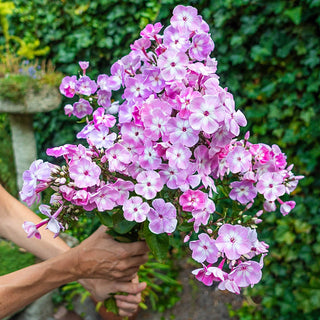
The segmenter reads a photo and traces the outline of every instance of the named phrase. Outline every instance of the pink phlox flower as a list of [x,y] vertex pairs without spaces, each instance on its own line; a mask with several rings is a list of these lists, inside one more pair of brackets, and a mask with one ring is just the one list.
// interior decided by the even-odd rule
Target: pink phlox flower
[[149,228],[152,232],[156,234],[165,233],[171,233],[175,231],[177,224],[176,213],[176,209],[173,204],[169,202],[165,202],[161,197],[157,199],[153,200],[152,204],[153,208],[150,208],[147,218],[149,221]]
[[61,83],[59,87],[60,93],[69,98],[73,98],[76,92],[77,78],[76,76],[67,76],[63,78]]
[[168,48],[174,49],[178,52],[183,52],[185,53],[189,48],[191,44],[189,40],[189,33],[187,32],[182,32],[172,26],[168,26],[164,31],[163,38],[163,44]]
[[279,170],[281,170],[285,168],[287,164],[286,158],[287,158],[285,154],[281,152],[280,147],[274,144],[272,147],[271,156],[272,156],[275,167]]
[[84,76],[86,72],[86,68],[87,70],[89,66],[89,62],[87,61],[79,61],[79,65],[83,72],[83,74]]
[[266,200],[263,204],[263,206],[264,210],[268,212],[272,212],[276,211],[277,207],[275,201],[268,201]]
[[136,53],[140,56],[141,60],[145,61],[149,61],[152,59],[148,56],[147,49],[151,47],[151,42],[149,39],[145,38],[141,38],[139,39],[134,41],[134,43],[130,45],[131,50]]
[[167,121],[168,123],[169,118],[163,111],[157,108],[152,113],[148,115],[143,118],[143,123],[145,128],[144,132],[145,136],[154,141],[156,141],[162,136],[165,134],[166,127]]
[[192,153],[189,148],[180,143],[176,143],[170,147],[166,150],[166,156],[169,161],[169,166],[175,168],[181,169],[185,169],[189,166],[189,162],[190,158],[192,155]]
[[203,89],[206,95],[210,95],[219,96],[219,92],[220,94],[223,90],[224,89],[220,87],[219,82],[219,78],[218,76],[214,74],[215,75],[211,75],[210,78],[205,81],[204,82],[202,86],[202,91]]
[[86,100],[82,98],[80,98],[79,101],[73,104],[73,115],[80,119],[88,115],[92,114],[93,109],[89,102],[89,101]]
[[189,32],[195,31],[199,28],[202,22],[202,20],[200,16],[199,16],[196,8],[189,6],[188,6],[179,5],[174,8],[172,17],[170,20],[170,22],[173,27],[178,29],[182,31],[186,30],[191,31]]
[[248,236],[248,229],[240,225],[235,225],[225,224],[220,227],[218,233],[218,237],[215,244],[219,250],[224,253],[229,260],[234,260],[239,259],[243,255],[249,253],[251,249],[251,242]]
[[98,189],[96,193],[92,196],[91,201],[95,203],[99,212],[103,212],[107,210],[111,210],[117,205],[116,202],[118,198],[118,193],[116,189],[111,185],[105,185]]
[[109,130],[108,127],[104,126],[100,126],[100,128],[99,129],[95,129],[90,132],[87,137],[87,140],[91,142],[96,148],[103,148],[108,149],[114,145],[114,142],[118,136],[114,133],[109,134]]
[[76,92],[81,95],[84,95],[89,96],[95,93],[98,87],[95,81],[90,79],[88,76],[83,76],[77,81],[76,86]]
[[227,279],[227,273],[221,270],[221,268],[217,267],[211,267],[211,263],[209,266],[205,266],[203,263],[203,267],[192,271],[192,274],[194,274],[197,280],[201,282],[207,286],[211,286],[213,283],[213,281],[218,281],[216,282],[223,281],[226,277]]
[[70,117],[71,117],[71,116],[73,113],[74,108],[73,107],[71,104],[68,104],[64,106],[64,110],[65,114],[66,115]]
[[132,100],[143,99],[147,99],[153,91],[146,85],[146,81],[147,79],[146,75],[139,74],[134,77],[131,77],[126,80],[125,85],[126,87],[124,91],[123,98],[123,99]]
[[185,170],[180,170],[177,168],[173,168],[166,164],[160,168],[162,169],[159,173],[161,177],[163,184],[166,184],[169,189],[177,189],[184,181],[186,177],[185,172]]
[[121,86],[124,86],[125,74],[124,66],[123,65],[119,59],[118,61],[113,64],[110,69],[111,75],[108,79],[107,82],[108,87],[112,90],[115,91],[119,90]]
[[157,40],[159,36],[158,35],[158,34],[161,30],[163,26],[162,25],[160,22],[158,22],[153,25],[151,24],[147,24],[145,28],[140,32],[140,36],[144,38],[146,38],[152,40]]
[[194,151],[194,156],[196,160],[196,164],[197,170],[201,175],[208,175],[210,174],[212,170],[211,167],[212,161],[209,156],[209,151],[207,147],[203,145],[198,145]]
[[282,202],[280,206],[280,211],[283,216],[287,215],[289,213],[294,209],[296,204],[295,201],[285,201],[287,202]]
[[219,252],[216,246],[215,245],[215,240],[209,237],[209,235],[205,233],[201,233],[198,237],[198,240],[192,241],[189,244],[189,246],[192,251],[192,258],[196,261],[201,263],[206,261],[209,263],[214,263],[218,260]]
[[154,145],[152,141],[148,140],[146,140],[144,146],[139,148],[139,150],[143,150],[140,155],[139,158],[139,163],[142,168],[149,170],[154,170],[158,169],[162,161],[154,147]]
[[123,207],[123,214],[125,219],[129,221],[135,221],[139,223],[145,221],[149,212],[150,208],[147,202],[143,202],[142,198],[137,196],[133,197],[132,197],[124,202]]
[[203,130],[206,134],[211,134],[217,131],[220,127],[219,123],[224,120],[224,114],[219,106],[220,106],[220,101],[217,96],[212,96],[206,95],[202,97],[197,97],[192,100],[190,106],[191,116],[190,114],[189,120],[191,127],[195,130]]
[[81,158],[81,159],[73,161],[70,163],[69,170],[70,178],[74,180],[75,185],[79,188],[84,188],[96,185],[98,185],[100,181],[100,178],[101,170],[98,165],[86,158]]
[[175,99],[177,103],[174,108],[180,111],[179,113],[179,117],[183,119],[188,119],[191,113],[190,109],[190,105],[192,100],[197,97],[201,97],[202,96],[200,92],[192,90],[194,89],[189,87],[188,88],[182,89],[182,90],[175,98]]
[[124,101],[120,106],[119,104],[118,115],[118,120],[120,124],[126,123],[130,123],[133,117],[133,113],[135,110],[136,102],[132,101]]
[[121,135],[123,140],[127,142],[131,143],[137,147],[142,147],[143,144],[145,140],[143,127],[132,123],[124,123],[121,127]]
[[106,150],[105,155],[106,159],[107,157],[109,170],[111,172],[117,171],[120,172],[124,171],[131,162],[131,154],[125,147],[118,143],[117,143],[113,145],[113,146]]
[[39,207],[39,211],[43,214],[47,216],[49,218],[47,222],[47,226],[46,229],[48,229],[52,232],[54,233],[54,237],[56,237],[59,235],[60,231],[61,229],[63,232],[64,228],[61,223],[57,220],[58,215],[60,214],[63,208],[63,206],[60,206],[58,210],[53,214],[51,214],[51,210],[50,206],[46,205],[40,205]]
[[262,241],[259,241],[257,235],[256,229],[253,229],[249,227],[247,227],[248,233],[248,237],[251,242],[251,251],[247,254],[244,256],[248,259],[250,259],[255,256],[263,253],[267,253],[268,251],[269,245]]
[[236,200],[242,204],[247,204],[247,203],[252,201],[257,195],[257,191],[252,181],[245,180],[241,181],[235,181],[229,184],[232,189],[229,194],[229,196],[232,200]]
[[191,212],[197,210],[202,210],[205,206],[207,202],[208,198],[207,194],[199,190],[188,190],[182,194],[179,199],[179,203],[184,211],[188,211]]
[[76,136],[78,140],[79,139],[87,139],[87,138],[91,131],[93,131],[95,129],[92,121],[90,122],[86,125],[78,132]]
[[271,151],[269,146],[262,144],[252,144],[249,149],[255,160],[261,162],[259,163],[263,164],[267,163],[270,159],[271,155],[270,156],[270,151]]
[[113,188],[117,191],[118,195],[117,199],[116,201],[118,205],[123,205],[123,204],[129,197],[129,192],[134,190],[134,186],[133,182],[129,181],[121,180],[123,179],[118,178],[116,182],[113,184]]
[[[218,78],[218,76],[214,74],[217,70],[217,62],[215,59],[215,64],[205,64],[201,62],[197,62],[189,63],[188,68],[191,71],[199,75],[200,77],[205,76],[216,77]],[[217,81],[217,85],[219,85],[219,83],[218,79],[216,79]],[[206,61],[209,61],[207,58]],[[202,84],[203,89],[205,89],[203,86]],[[206,94],[209,94],[207,91]]]
[[151,170],[147,170],[149,171],[144,171],[138,174],[136,178],[137,182],[135,186],[135,192],[139,195],[143,196],[145,199],[149,200],[155,198],[156,194],[160,191],[161,191],[163,187],[163,183],[161,178],[159,174],[155,171]]
[[279,173],[273,172],[266,172],[259,177],[259,180],[256,186],[257,189],[259,193],[264,195],[265,199],[269,201],[274,201],[285,193],[285,187],[283,183],[283,178]]
[[243,147],[237,146],[230,152],[228,154],[226,158],[227,165],[229,166],[231,172],[234,173],[244,173],[247,171],[251,170],[252,164],[252,156],[250,152],[248,151]]
[[84,206],[88,204],[89,200],[89,196],[90,194],[84,189],[80,189],[82,190],[77,190],[75,191],[71,200],[71,203],[76,205],[79,206]]
[[75,193],[75,189],[66,185],[62,185],[59,187],[59,191],[63,198],[68,201],[71,201]]
[[47,223],[48,219],[45,219],[37,225],[36,226],[33,222],[25,221],[22,225],[22,226],[24,230],[27,234],[27,238],[32,238],[33,236],[38,239],[41,239],[41,235],[39,231],[38,230],[39,227]]
[[228,291],[236,294],[240,294],[240,289],[233,279],[225,278],[225,280],[220,282],[218,286],[219,289],[222,290],[228,290]]
[[229,144],[230,144],[234,135],[229,132],[226,128],[225,126],[222,126],[214,133],[211,139],[209,154],[211,156],[215,153],[217,148],[223,148]]
[[112,115],[108,114],[105,113],[105,109],[100,107],[93,112],[93,117],[94,125],[97,129],[98,128],[102,125],[107,127],[110,128],[114,126],[116,122],[116,118]]
[[261,267],[259,263],[254,261],[245,261],[247,262],[242,262],[238,265],[231,271],[229,275],[229,279],[233,279],[233,280],[236,284],[239,287],[246,287],[250,285],[253,287],[253,285],[258,283],[261,279],[262,276]]
[[192,221],[189,220],[188,222],[194,222],[194,230],[197,234],[199,231],[199,227],[202,225],[207,225],[211,214],[215,212],[216,209],[215,206],[214,202],[212,200],[208,199],[206,205],[202,210],[198,210],[192,211],[192,214],[193,218],[191,219]]
[[105,108],[109,108],[111,105],[111,92],[104,90],[98,90],[97,95],[98,99],[97,102],[99,106],[101,106]]
[[142,122],[144,123],[146,118],[153,115],[154,112],[161,111],[164,115],[165,116],[169,118],[172,112],[172,108],[170,104],[171,103],[157,99],[148,99],[146,102],[141,105],[141,109],[140,111]]
[[214,43],[209,34],[203,33],[199,34],[196,34],[192,39],[192,43],[190,48],[189,51],[190,58],[195,60],[202,61],[206,59],[214,49]]
[[147,85],[151,88],[153,92],[157,93],[161,92],[164,88],[165,86],[165,82],[162,78],[160,74],[160,69],[156,67],[151,67],[149,68],[144,70],[144,72],[146,75],[147,76],[146,81],[146,85]]
[[188,57],[185,53],[181,52],[177,52],[177,51],[173,49],[169,49],[162,54],[161,54],[158,60],[158,66],[160,69],[162,78],[166,81],[178,80],[182,80],[186,75],[187,71],[186,67],[189,61]]
[[178,185],[179,189],[183,192],[187,191],[188,190],[191,188],[193,188],[193,189],[199,186],[201,181],[201,178],[199,174],[194,174],[195,172],[194,167],[190,162],[190,166],[186,169],[184,169],[180,170]]

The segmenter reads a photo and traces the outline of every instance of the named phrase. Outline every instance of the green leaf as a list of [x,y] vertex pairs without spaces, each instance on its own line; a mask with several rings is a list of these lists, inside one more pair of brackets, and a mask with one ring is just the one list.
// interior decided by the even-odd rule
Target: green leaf
[[115,298],[112,295],[111,297],[104,301],[104,305],[107,310],[115,314],[118,314],[118,307],[117,307]]
[[291,19],[291,21],[297,25],[299,25],[301,21],[302,11],[302,7],[300,6],[301,7],[297,7],[290,9],[285,10],[284,13],[287,16]]
[[111,215],[107,212],[97,212],[97,215],[101,223],[106,226],[110,228],[113,227],[113,220]]
[[157,260],[162,261],[167,257],[169,246],[169,238],[167,234],[165,233],[159,234],[155,234],[151,232],[148,226],[148,222],[145,222],[143,228],[143,233],[145,237],[145,239],[152,253]]
[[118,212],[112,216],[113,224],[113,229],[118,233],[124,235],[130,231],[137,223],[134,221],[127,221],[123,216],[123,215]]

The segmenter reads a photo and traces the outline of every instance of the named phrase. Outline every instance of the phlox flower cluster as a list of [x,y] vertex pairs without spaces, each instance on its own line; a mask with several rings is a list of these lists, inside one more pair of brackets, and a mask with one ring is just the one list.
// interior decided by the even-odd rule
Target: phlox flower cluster
[[[247,121],[241,110],[236,110],[233,95],[221,86],[217,72],[217,60],[210,56],[214,48],[208,25],[193,7],[179,5],[174,9],[170,25],[165,28],[159,23],[147,25],[141,32],[141,37],[132,44],[130,53],[113,64],[109,74],[100,74],[94,81],[86,73],[89,63],[83,61],[79,63],[83,74],[64,77],[60,87],[61,93],[69,98],[79,97],[78,102],[64,106],[66,115],[86,120],[85,126],[76,136],[83,141],[77,145],[66,145],[46,150],[49,156],[65,158],[65,166],[59,167],[37,160],[24,175],[25,184],[21,192],[21,198],[29,204],[35,201],[39,192],[50,187],[54,192],[49,206],[42,207],[42,211],[47,217],[38,227],[26,221],[24,227],[29,236],[40,237],[39,227],[45,225],[56,234],[68,225],[69,220],[76,220],[80,212],[105,212],[114,210],[114,214],[122,214],[124,219],[148,227],[153,234],[171,234],[178,231],[181,224],[189,223],[190,229],[185,238],[189,243],[193,258],[203,266],[193,272],[197,279],[210,286],[216,280],[220,289],[240,293],[240,288],[259,283],[262,273],[263,257],[268,251],[268,245],[258,240],[256,229],[263,213],[275,211],[279,204],[282,215],[288,214],[295,206],[294,201],[281,200],[295,189],[301,176],[295,176],[292,172],[292,165],[287,166],[286,156],[277,145],[254,144],[249,142],[249,134],[239,140],[240,128],[246,126]],[[220,197],[226,194],[230,199],[224,214],[217,210]],[[119,91],[123,94],[120,101],[112,101],[113,92]],[[238,212],[228,213],[233,201],[237,203]],[[257,209],[253,206],[257,198],[263,201],[263,207]]]

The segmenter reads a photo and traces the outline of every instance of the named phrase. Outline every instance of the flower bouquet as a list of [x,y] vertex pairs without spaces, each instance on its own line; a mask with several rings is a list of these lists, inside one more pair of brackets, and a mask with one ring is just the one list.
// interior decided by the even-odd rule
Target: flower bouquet
[[[249,142],[249,132],[245,134],[243,139],[239,138],[240,130],[247,122],[243,113],[236,109],[232,94],[220,86],[216,59],[209,57],[215,47],[209,33],[209,27],[194,7],[178,5],[174,10],[169,26],[164,29],[160,23],[147,25],[140,33],[141,37],[132,44],[130,53],[113,64],[110,75],[100,74],[95,81],[86,74],[89,62],[79,62],[82,74],[64,77],[60,86],[61,93],[69,98],[79,97],[77,102],[65,106],[66,115],[82,119],[85,125],[76,137],[86,142],[75,145],[68,144],[46,150],[49,156],[62,157],[66,163],[62,167],[37,159],[24,174],[24,184],[20,196],[29,205],[36,201],[41,191],[50,188],[54,191],[49,205],[40,204],[40,211],[48,217],[36,226],[31,222],[24,222],[24,228],[28,235],[40,238],[39,228],[45,225],[57,236],[81,215],[90,212],[96,214],[109,229],[110,234],[121,241],[145,240],[156,258],[163,259],[167,256],[170,237],[177,234],[182,235],[181,241],[188,242],[194,260],[199,263],[199,268],[193,271],[196,278],[208,286],[217,281],[219,289],[239,294],[241,288],[257,284],[262,277],[263,258],[268,252],[268,244],[258,240],[257,225],[262,221],[263,213],[277,210],[278,205],[283,216],[287,214],[295,207],[295,202],[286,198],[295,189],[301,176],[295,176],[292,172],[293,165],[287,165],[286,156],[277,145],[255,144]],[[120,98],[114,101],[112,94]]]

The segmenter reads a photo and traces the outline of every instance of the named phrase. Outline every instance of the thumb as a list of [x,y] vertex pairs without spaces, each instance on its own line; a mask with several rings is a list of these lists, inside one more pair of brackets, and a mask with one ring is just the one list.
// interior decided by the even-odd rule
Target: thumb
[[124,282],[118,282],[115,287],[116,287],[117,291],[125,292],[131,294],[135,295],[140,293],[146,288],[147,284],[144,282],[140,283]]

